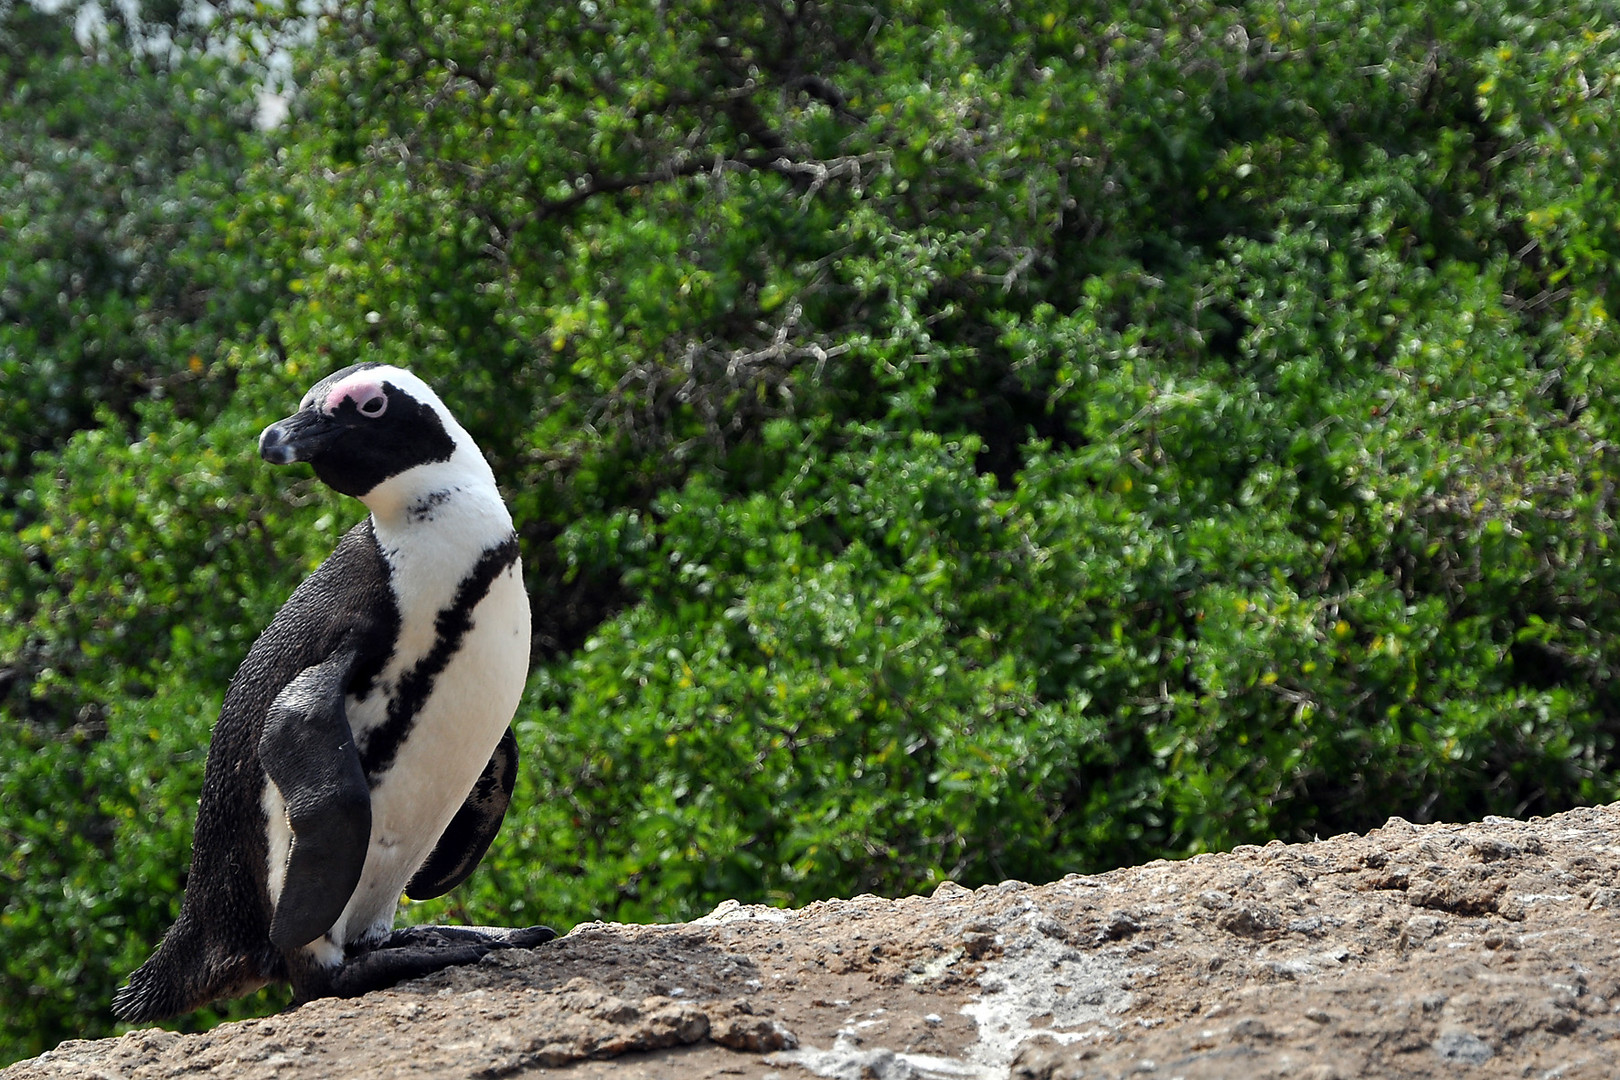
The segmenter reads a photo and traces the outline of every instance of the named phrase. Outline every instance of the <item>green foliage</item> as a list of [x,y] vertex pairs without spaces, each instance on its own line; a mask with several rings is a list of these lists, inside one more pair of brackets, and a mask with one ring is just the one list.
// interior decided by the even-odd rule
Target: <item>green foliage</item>
[[407,915],[500,922],[686,918],[727,897],[793,904],[831,894],[1056,874],[1409,819],[1546,812],[1620,794],[1615,459],[1620,379],[1612,304],[1620,261],[1614,158],[1620,37],[1604,4],[1239,6],[1022,3],[1013,12],[950,0],[440,6],[379,1],[325,15],[297,48],[292,121],[269,133],[247,127],[253,55],[214,44],[271,41],[282,17],[266,10],[205,30],[172,19],[181,48],[157,57],[128,26],[86,52],[57,20],[18,5],[0,26],[0,390],[0,592],[12,617],[0,626],[3,1054],[109,1029],[105,998],[173,917],[212,710],[252,637],[358,510],[254,459],[252,438],[322,373],[362,358],[404,363],[436,383],[488,451],[520,520],[536,621],[536,672],[516,723],[525,761],[513,814],[471,883]]
[[[127,443],[118,423],[79,432],[55,455],[38,457],[31,487],[19,492],[0,539],[0,595],[11,617],[0,629],[0,654],[7,658],[6,740],[0,747],[0,789],[5,799],[5,903],[0,928],[8,945],[0,971],[0,996],[29,1010],[18,1052],[35,1052],[83,1029],[87,999],[103,1011],[120,975],[138,964],[175,916],[209,728],[235,665],[301,571],[312,569],[336,541],[348,512],[309,481],[283,490],[239,450],[254,443],[257,417],[228,409],[205,431],[158,404],[141,410],[146,435]],[[291,516],[303,519],[300,533],[289,534]]]
[[[1038,706],[1030,673],[996,646],[1002,627],[975,609],[997,589],[983,543],[1005,537],[989,481],[975,474],[969,446],[861,431],[850,449],[784,477],[781,488],[732,499],[701,478],[658,499],[646,513],[625,512],[568,534],[571,556],[625,567],[628,585],[645,600],[608,623],[541,685],[540,707],[523,729],[538,767],[534,805],[545,810],[513,823],[514,865],[556,867],[540,886],[541,910],[581,918],[604,912],[641,919],[695,914],[720,897],[747,895],[783,902],[852,889],[905,891],[934,878],[1052,874],[1049,809],[1037,795],[1066,733],[1064,718]],[[613,719],[582,726],[572,719],[583,714]]]
[[127,417],[135,402],[159,396],[202,409],[207,388],[196,385],[205,368],[223,357],[225,338],[263,303],[254,259],[244,251],[223,259],[219,229],[228,216],[234,178],[244,169],[254,100],[247,86],[178,25],[166,29],[176,46],[172,55],[129,45],[131,31],[115,12],[101,50],[86,54],[74,40],[72,11],[47,16],[24,3],[0,11],[0,231],[5,255],[0,267],[0,486],[26,470],[30,453],[51,448],[78,428],[96,425],[98,406]]

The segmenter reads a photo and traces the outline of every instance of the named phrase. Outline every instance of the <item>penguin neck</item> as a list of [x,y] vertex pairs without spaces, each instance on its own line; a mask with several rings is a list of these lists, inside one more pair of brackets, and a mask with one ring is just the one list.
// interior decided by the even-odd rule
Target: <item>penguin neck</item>
[[383,550],[400,550],[423,546],[442,550],[446,547],[465,548],[472,557],[509,536],[514,526],[488,466],[481,455],[462,448],[447,461],[420,466],[385,481],[360,498],[371,513],[374,533]]

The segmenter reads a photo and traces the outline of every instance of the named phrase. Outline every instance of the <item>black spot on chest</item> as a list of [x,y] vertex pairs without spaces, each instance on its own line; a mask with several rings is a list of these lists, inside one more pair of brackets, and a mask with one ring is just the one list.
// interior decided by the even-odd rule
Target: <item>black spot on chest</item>
[[434,520],[440,508],[449,502],[460,489],[449,489],[431,492],[412,503],[407,509],[408,518],[414,525]]

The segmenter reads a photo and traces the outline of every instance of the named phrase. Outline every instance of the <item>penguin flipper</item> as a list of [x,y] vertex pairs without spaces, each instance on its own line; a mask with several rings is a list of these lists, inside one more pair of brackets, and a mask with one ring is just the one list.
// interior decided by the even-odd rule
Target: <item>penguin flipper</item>
[[466,879],[477,866],[501,826],[515,784],[518,761],[518,748],[512,729],[508,727],[475,785],[437,842],[430,855],[406,886],[406,894],[413,900],[426,900],[441,896]]
[[292,836],[282,891],[276,901],[269,934],[271,941],[283,950],[300,947],[320,937],[337,921],[362,875],[372,826],[370,792],[345,711],[344,692],[357,653],[352,649],[333,654],[321,663],[304,669],[280,691],[268,711],[258,746],[260,763],[283,799]]

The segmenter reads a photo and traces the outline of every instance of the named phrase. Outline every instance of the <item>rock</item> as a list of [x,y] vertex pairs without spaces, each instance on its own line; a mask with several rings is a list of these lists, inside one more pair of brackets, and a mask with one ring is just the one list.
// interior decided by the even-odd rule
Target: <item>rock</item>
[[1267,937],[1283,927],[1283,918],[1278,911],[1264,904],[1256,903],[1247,903],[1226,909],[1216,920],[1217,926],[1234,934],[1250,937]]
[[758,1076],[1057,1080],[1151,1076],[1242,1080],[1613,1075],[1611,1041],[1620,1036],[1620,956],[1613,948],[1620,888],[1620,808],[1592,808],[1543,820],[1419,826],[1395,818],[1371,834],[1296,845],[1272,844],[1031,886],[1011,881],[975,890],[944,882],[928,896],[829,900],[792,912],[728,902],[694,923],[664,926],[585,925],[536,950],[515,950],[356,1000],[321,1000],[272,1018],[227,1024],[197,1035],[142,1029],[114,1039],[71,1042],[0,1072],[0,1080],[172,1080],[206,1075],[257,1080],[293,1075],[368,1080],[405,1075],[492,1079],[566,1067],[569,1080]]
[[1483,1064],[1494,1056],[1494,1052],[1488,1044],[1471,1033],[1459,1031],[1450,1031],[1442,1034],[1433,1042],[1433,1050],[1445,1061],[1476,1065]]
[[768,1017],[754,1015],[752,1005],[745,999],[738,999],[731,1003],[730,1010],[711,1011],[708,1033],[710,1040],[732,1050],[754,1053],[762,1053],[793,1049],[798,1046],[797,1036],[779,1021]]

